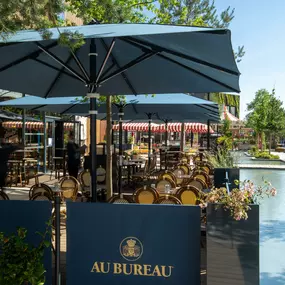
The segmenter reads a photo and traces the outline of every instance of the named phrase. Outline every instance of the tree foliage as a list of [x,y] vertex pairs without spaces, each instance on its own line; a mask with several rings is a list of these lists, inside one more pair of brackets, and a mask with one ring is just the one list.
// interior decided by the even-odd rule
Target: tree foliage
[[239,115],[240,105],[240,97],[237,95],[230,94],[224,93],[211,93],[210,96],[210,100],[211,100],[221,105],[232,106],[236,107],[236,110]]
[[152,1],[126,0],[67,0],[66,3],[67,4],[66,9],[77,16],[78,18],[82,19],[84,23],[89,23],[92,19],[100,23],[130,23],[147,22],[148,18],[145,13],[144,9],[151,10]]
[[53,1],[45,0],[2,0],[0,4],[0,12],[1,16],[0,25],[0,36],[5,39],[11,33],[13,33],[19,30],[28,29],[33,29],[42,30],[54,26],[60,25],[61,21],[59,15],[64,10],[64,6],[61,0],[51,0]]
[[282,101],[276,97],[274,91],[271,93],[264,89],[261,89],[256,92],[255,98],[247,105],[247,110],[251,112],[247,115],[247,122],[248,126],[254,129],[258,133],[264,132],[276,134],[283,130],[285,126],[285,111],[282,105]]
[[[2,0],[0,4],[0,37],[7,38],[10,34],[22,29],[35,29],[40,31],[45,39],[49,38],[51,35],[47,28],[54,27],[76,25],[74,21],[66,19],[62,19],[61,15],[66,12],[70,12],[86,24],[93,20],[99,23],[153,23],[166,24],[189,25],[222,28],[228,28],[231,22],[234,18],[234,10],[230,6],[220,13],[217,12],[214,0],[68,0],[64,1],[60,0]],[[76,48],[83,44],[82,37],[78,34],[71,35],[68,31],[61,33],[60,40],[63,44],[68,44],[72,38],[73,44],[69,47]],[[238,62],[244,54],[244,48],[239,46],[235,55]]]
[[232,150],[233,144],[233,140],[232,133],[230,130],[230,121],[226,118],[223,122],[221,130],[222,136],[218,138],[217,143],[218,141],[218,145],[223,148],[225,152],[228,152],[230,150]]
[[183,25],[202,26],[207,27],[228,28],[230,23],[234,18],[234,9],[228,7],[223,11],[219,15],[215,6],[215,1],[205,0],[157,0],[158,5],[153,5],[154,18],[150,18],[152,22],[174,24]]

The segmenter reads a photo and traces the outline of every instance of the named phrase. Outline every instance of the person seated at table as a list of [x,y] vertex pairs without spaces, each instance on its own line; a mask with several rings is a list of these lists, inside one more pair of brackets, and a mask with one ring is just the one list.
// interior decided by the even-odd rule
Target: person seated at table
[[69,134],[69,140],[67,144],[67,155],[68,157],[67,162],[67,166],[69,175],[77,179],[79,170],[80,162],[80,155],[85,152],[86,146],[84,145],[81,147],[77,146],[79,145],[74,142],[74,133],[71,131]]

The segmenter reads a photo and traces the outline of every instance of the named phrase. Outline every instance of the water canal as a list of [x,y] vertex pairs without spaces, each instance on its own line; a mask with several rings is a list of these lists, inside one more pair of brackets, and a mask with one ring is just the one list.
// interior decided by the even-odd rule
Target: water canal
[[[260,285],[285,285],[285,188],[285,170],[263,169],[241,169],[240,176],[241,180],[249,179],[255,183],[255,184],[262,185],[262,180],[264,179],[271,182],[278,192],[277,197],[266,198],[261,202],[260,209]],[[267,162],[267,164],[271,164],[273,162]]]

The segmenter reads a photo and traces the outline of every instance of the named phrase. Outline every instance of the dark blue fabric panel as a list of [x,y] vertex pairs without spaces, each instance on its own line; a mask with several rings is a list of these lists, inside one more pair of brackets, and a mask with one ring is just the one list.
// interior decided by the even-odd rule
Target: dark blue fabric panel
[[[37,245],[41,242],[41,238],[36,232],[44,233],[47,227],[46,223],[50,220],[51,216],[52,204],[48,201],[15,201],[0,201],[0,232],[11,233],[15,233],[18,227],[22,227],[27,229],[28,236],[27,237],[29,242],[35,245]],[[52,285],[52,253],[51,248],[47,248],[44,257],[44,263],[46,271],[46,280],[45,285]]]
[[[68,203],[67,208],[67,285],[76,285],[80,284],[89,285],[97,284],[104,285],[129,285],[133,284],[142,285],[178,284],[183,285],[200,284],[200,209],[196,206],[148,205],[128,205]],[[171,266],[171,276],[167,278],[162,276],[143,276],[139,273],[127,275],[119,274],[115,263],[120,263],[122,267],[126,266],[130,271],[134,263],[141,268],[143,274],[153,272],[156,266],[165,266],[168,276],[170,272],[169,266]],[[133,245],[128,246],[128,240],[134,240],[137,246],[137,257],[128,254],[128,249]],[[99,272],[96,267],[96,261],[98,266],[104,261],[106,270],[108,263],[110,267],[108,273]]]

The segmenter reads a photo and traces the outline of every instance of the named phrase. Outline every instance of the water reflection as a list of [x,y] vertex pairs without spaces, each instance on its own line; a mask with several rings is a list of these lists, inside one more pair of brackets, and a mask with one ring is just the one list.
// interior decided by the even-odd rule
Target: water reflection
[[266,198],[261,202],[260,209],[260,285],[276,285],[285,284],[285,258],[284,254],[285,250],[285,190],[283,189],[285,184],[285,170],[271,170],[245,169],[241,171],[240,181],[241,180],[249,179],[255,183],[261,185],[263,180],[264,179],[271,182],[278,192],[277,197]]

